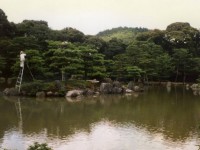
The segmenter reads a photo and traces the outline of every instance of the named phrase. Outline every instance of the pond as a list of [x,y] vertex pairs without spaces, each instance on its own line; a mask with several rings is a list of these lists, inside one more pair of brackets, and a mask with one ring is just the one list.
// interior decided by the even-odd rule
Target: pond
[[0,149],[6,148],[12,150],[25,150],[35,142],[46,143],[55,150],[142,150],[163,150],[167,149],[186,150],[198,150],[200,143],[200,96],[194,96],[191,90],[187,91],[183,88],[175,88],[169,89],[158,87],[146,89],[143,93],[128,95],[109,95],[90,97],[85,97],[72,102],[74,100],[62,98],[48,98],[44,99],[11,97],[0,97]]

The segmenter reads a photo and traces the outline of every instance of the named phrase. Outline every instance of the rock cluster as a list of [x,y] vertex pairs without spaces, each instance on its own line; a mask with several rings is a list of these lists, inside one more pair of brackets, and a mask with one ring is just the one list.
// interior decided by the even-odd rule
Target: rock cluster
[[[101,94],[118,94],[127,93],[138,92],[143,91],[143,87],[142,89],[141,86],[135,85],[133,81],[129,82],[127,87],[123,86],[122,85],[119,81],[114,81],[114,82],[110,79],[111,80],[107,79],[105,81],[101,83],[99,88],[94,88],[94,85],[93,88],[77,89],[72,90],[65,92],[66,90],[64,86],[62,85],[60,81],[55,81],[56,92],[57,91],[63,91],[64,93],[55,92],[51,91],[39,91],[32,95],[30,96],[35,96],[40,98],[49,97],[55,97],[59,96],[72,97],[72,98],[81,96],[82,95],[86,96],[90,95]],[[29,94],[23,91],[19,93],[16,88],[6,88],[3,92],[4,95],[11,96],[17,96],[19,95],[28,96]]]

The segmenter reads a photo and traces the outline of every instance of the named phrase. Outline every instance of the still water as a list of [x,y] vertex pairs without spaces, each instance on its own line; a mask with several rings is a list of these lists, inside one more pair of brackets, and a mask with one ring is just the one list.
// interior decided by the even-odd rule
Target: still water
[[35,142],[46,143],[52,148],[56,150],[175,150],[198,150],[200,143],[200,96],[193,95],[192,91],[187,91],[183,88],[172,88],[171,91],[164,88],[150,88],[143,93],[128,95],[114,95],[91,97],[85,97],[72,103],[70,99],[59,98],[55,99],[16,98],[14,97],[0,97],[0,149],[6,148],[12,150],[24,150]]

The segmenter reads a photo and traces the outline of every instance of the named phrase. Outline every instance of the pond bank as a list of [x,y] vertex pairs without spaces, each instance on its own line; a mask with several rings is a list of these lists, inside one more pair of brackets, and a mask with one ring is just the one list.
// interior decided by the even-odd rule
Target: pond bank
[[200,95],[200,84],[190,83],[185,84],[178,82],[148,82],[148,84],[138,83],[133,83],[135,82],[131,81],[128,83],[122,83],[118,81],[115,81],[109,80],[105,82],[105,81],[100,82],[96,80],[71,80],[66,82],[62,82],[58,80],[53,81],[55,82],[48,82],[37,81],[29,83],[26,83],[22,85],[20,93],[18,92],[16,88],[12,87],[13,88],[7,88],[2,92],[0,92],[0,95],[13,96],[22,96],[43,97],[76,97],[81,95],[85,96],[89,95],[110,94],[122,94],[127,93],[140,92],[144,91],[144,86],[164,86],[168,87],[175,86],[185,86],[186,89],[191,89],[197,93],[197,95]]

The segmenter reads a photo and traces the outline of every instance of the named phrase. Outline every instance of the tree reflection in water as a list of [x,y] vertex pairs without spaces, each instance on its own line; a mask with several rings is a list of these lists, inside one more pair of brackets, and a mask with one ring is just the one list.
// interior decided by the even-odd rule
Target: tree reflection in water
[[[78,137],[83,133],[89,137],[95,139],[94,134],[100,135],[96,129],[100,130],[104,136],[108,136],[111,140],[112,138],[107,135],[113,130],[113,134],[119,138],[113,138],[116,140],[120,141],[120,137],[117,132],[118,130],[122,135],[131,133],[130,134],[129,140],[137,139],[132,132],[146,140],[150,137],[154,140],[156,139],[164,145],[171,142],[174,143],[186,143],[189,141],[195,141],[197,146],[198,144],[200,117],[200,104],[199,97],[193,96],[191,91],[184,91],[181,89],[177,88],[167,92],[166,88],[153,88],[144,93],[129,95],[111,95],[92,97],[83,97],[75,101],[72,99],[57,98],[51,99],[48,98],[44,99],[22,98],[21,100],[13,97],[1,98],[0,103],[0,138],[1,146],[12,145],[7,138],[19,139],[17,143],[22,143],[20,148],[26,147],[36,141],[43,142],[47,142],[54,146],[64,140],[68,141],[70,139]],[[101,127],[102,127],[108,130],[104,132]],[[84,141],[88,144],[87,137]],[[121,139],[122,142],[127,139]],[[100,123],[102,126],[98,128]],[[17,134],[17,137],[12,136]]]

